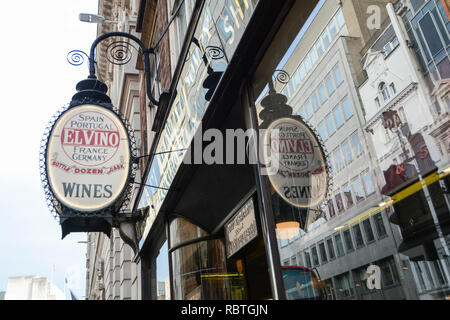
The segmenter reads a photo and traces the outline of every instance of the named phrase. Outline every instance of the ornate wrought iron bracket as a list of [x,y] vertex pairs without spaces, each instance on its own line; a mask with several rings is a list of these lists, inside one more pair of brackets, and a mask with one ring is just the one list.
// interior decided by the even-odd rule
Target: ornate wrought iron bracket
[[[146,82],[146,88],[147,96],[152,103],[159,106],[160,102],[153,97],[151,90],[151,79],[150,54],[154,54],[154,47],[147,48],[141,40],[131,34],[123,32],[111,32],[99,36],[91,45],[89,57],[89,79],[97,79],[95,68],[95,51],[98,44],[103,41],[112,37],[123,37],[132,40],[138,45],[142,52],[144,61],[144,70]],[[118,42],[113,42],[109,47],[114,61],[119,61],[119,64],[126,64],[130,59],[127,53],[128,47],[122,40]]]

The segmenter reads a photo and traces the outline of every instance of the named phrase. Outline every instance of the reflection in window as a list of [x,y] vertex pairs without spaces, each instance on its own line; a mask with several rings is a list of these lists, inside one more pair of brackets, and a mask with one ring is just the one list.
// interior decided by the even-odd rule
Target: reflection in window
[[330,136],[332,136],[336,131],[336,130],[333,118],[331,113],[326,116],[326,122],[329,135]]
[[356,247],[359,248],[363,246],[364,246],[364,242],[359,223],[352,228],[353,229],[353,233],[355,240]]
[[322,263],[326,262],[328,261],[325,247],[325,245],[323,242],[319,244],[320,260],[321,258]]
[[337,251],[338,256],[341,256],[345,254],[342,241],[340,233],[335,236],[335,240]]
[[328,93],[330,96],[334,93],[335,89],[335,87],[331,74],[326,78],[326,84],[328,92]]
[[346,273],[336,277],[336,288],[338,292],[338,294],[342,296],[343,297],[348,297],[352,295],[353,293],[350,283],[349,273]]
[[333,241],[330,237],[327,241],[328,252],[329,254],[330,260],[331,260],[335,258],[335,253],[334,248]]
[[321,104],[325,103],[328,98],[325,88],[325,87],[322,83],[319,87],[318,92],[319,90],[319,96]]
[[344,239],[347,251],[352,251],[354,249],[351,235],[350,230],[346,230],[343,232],[344,238]]
[[370,219],[367,219],[363,221],[363,226],[367,242],[370,242],[375,240],[372,228],[370,221]]
[[311,254],[312,258],[313,266],[315,266],[319,265],[319,259],[316,247],[314,245],[311,249]]
[[344,207],[342,197],[340,193],[337,193],[335,196],[336,204],[338,212],[340,212],[344,211]]
[[349,208],[353,206],[353,200],[350,186],[351,185],[347,184],[343,186],[343,190],[344,194],[345,204],[346,208]]
[[341,150],[342,149],[338,148],[333,152],[333,156],[335,164],[335,170],[338,171],[342,170],[344,168],[344,164],[342,156]]
[[386,235],[386,230],[384,225],[383,220],[381,213],[377,213],[373,218],[374,218],[375,225],[378,237],[382,237],[382,236]]
[[362,175],[362,177],[363,181],[367,196],[375,192],[375,188],[373,182],[371,173],[368,171]]
[[344,113],[345,119],[348,120],[353,114],[352,107],[350,101],[348,97],[347,97],[342,100],[342,105]]
[[319,125],[318,127],[319,133],[323,141],[326,141],[328,138],[327,132],[326,131],[324,122],[322,121]]
[[351,182],[353,191],[354,194],[356,199],[356,203],[365,199],[364,194],[361,183],[359,178],[357,178]]
[[343,79],[339,65],[337,65],[333,70],[335,81],[336,81],[336,85],[339,86],[343,81]]
[[346,139],[342,145],[342,150],[344,155],[345,161],[345,162],[347,165],[351,163],[353,160],[352,153],[349,141],[347,140]]
[[355,132],[350,138],[355,156],[357,157],[363,153],[363,148],[358,132]]

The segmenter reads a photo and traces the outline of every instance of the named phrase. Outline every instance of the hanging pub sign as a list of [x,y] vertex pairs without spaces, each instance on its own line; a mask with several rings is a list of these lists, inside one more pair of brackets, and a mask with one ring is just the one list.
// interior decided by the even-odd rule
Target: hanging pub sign
[[95,100],[84,97],[81,102],[75,95],[69,107],[59,115],[49,129],[43,150],[44,162],[43,168],[45,172],[44,178],[46,182],[44,188],[51,207],[57,212],[62,227],[63,237],[70,232],[104,232],[108,234],[113,223],[113,216],[118,213],[128,195],[133,170],[131,158],[132,147],[128,130],[123,121],[113,110],[109,98],[104,94],[104,101]]
[[266,167],[277,168],[267,175],[276,192],[290,205],[301,208],[312,208],[323,205],[329,189],[329,174],[326,156],[321,141],[313,130],[306,124],[301,116],[292,115],[292,108],[286,104],[287,98],[274,90],[273,84],[270,84],[270,93],[261,102],[263,109],[260,113],[260,117],[263,121],[260,128],[265,130],[263,136],[264,161]]

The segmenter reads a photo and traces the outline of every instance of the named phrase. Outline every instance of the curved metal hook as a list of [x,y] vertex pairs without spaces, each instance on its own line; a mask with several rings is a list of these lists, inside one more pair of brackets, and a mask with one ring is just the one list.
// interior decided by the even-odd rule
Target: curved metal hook
[[104,40],[113,37],[123,37],[132,40],[137,43],[142,51],[144,59],[144,63],[146,83],[146,89],[147,95],[150,101],[155,105],[159,105],[159,101],[154,98],[151,92],[151,73],[149,55],[154,53],[154,48],[147,48],[141,40],[135,36],[131,34],[123,32],[110,32],[100,36],[92,43],[90,51],[89,60],[89,78],[96,79],[95,70],[95,60],[94,58],[95,54],[95,50],[98,44]]

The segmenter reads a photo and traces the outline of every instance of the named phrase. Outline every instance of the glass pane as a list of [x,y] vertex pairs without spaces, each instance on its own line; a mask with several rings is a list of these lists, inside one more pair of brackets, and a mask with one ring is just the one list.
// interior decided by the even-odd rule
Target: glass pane
[[327,246],[330,259],[331,260],[335,258],[335,253],[334,248],[333,241],[331,238],[327,240]]
[[343,81],[343,79],[339,65],[337,65],[333,70],[334,76],[337,86],[339,86]]
[[208,236],[208,233],[203,230],[199,227],[193,224],[187,220],[183,218],[176,218],[171,221],[170,226],[170,241],[171,239],[170,247],[173,247],[185,242],[197,239],[203,237]]
[[340,234],[339,234],[335,236],[335,241],[337,249],[338,256],[341,256],[345,254],[342,241],[341,236]]
[[324,122],[321,122],[318,127],[319,129],[319,133],[323,141],[326,141],[328,139],[328,135],[326,131]]
[[319,246],[320,258],[322,262],[323,263],[328,261],[326,252],[325,245],[324,243],[320,243]]
[[320,107],[319,101],[317,97],[317,94],[314,92],[311,98],[312,103],[313,105],[314,111],[317,111]]
[[352,184],[352,188],[356,199],[356,203],[358,203],[360,201],[364,200],[364,192],[362,188],[361,183],[359,178],[353,180],[351,184]]
[[326,116],[326,122],[329,135],[330,136],[332,136],[336,131],[336,129],[332,114],[331,113]]
[[357,132],[353,134],[350,139],[352,144],[353,151],[356,156],[358,156],[363,153],[363,147],[360,140],[359,134]]
[[439,35],[433,22],[430,14],[428,12],[422,19],[419,23],[432,56],[435,56],[438,52],[444,48],[442,43],[439,37]]
[[363,225],[366,238],[366,241],[369,242],[373,241],[375,239],[374,236],[372,229],[371,224],[369,219],[367,219],[363,221]]
[[343,191],[344,195],[345,203],[346,208],[349,208],[353,206],[353,201],[352,194],[351,190],[350,185],[349,186],[348,184],[343,187]]
[[326,80],[326,82],[328,93],[329,95],[333,94],[333,93],[335,90],[335,86],[331,75],[329,75]]
[[344,167],[344,163],[340,147],[333,152],[333,156],[335,165],[335,170],[338,171],[342,170]]
[[347,165],[351,163],[353,160],[352,152],[351,149],[350,144],[348,140],[345,140],[343,144],[342,145],[342,150],[344,155],[345,161]]
[[364,183],[365,191],[366,189],[366,194],[369,195],[375,192],[375,189],[372,178],[372,174],[369,172],[365,172],[362,177]]
[[307,119],[310,119],[312,117],[313,113],[313,109],[310,101],[308,100],[307,102],[306,100],[305,107]]
[[350,101],[347,97],[342,100],[342,106],[344,113],[345,119],[348,120],[353,114],[352,106],[351,105]]
[[336,205],[338,212],[340,212],[344,211],[344,207],[342,197],[340,193],[337,193],[335,196]]
[[343,233],[346,247],[347,251],[352,251],[354,249],[351,235],[350,230],[345,230]]
[[386,230],[383,221],[383,217],[382,219],[381,213],[377,213],[374,217],[374,220],[377,232],[378,237],[382,237],[382,236],[386,235]]
[[324,84],[320,85],[318,90],[319,94],[320,102],[321,104],[325,103],[328,98],[325,88]]
[[312,247],[311,250],[311,254],[312,258],[313,266],[315,266],[319,265],[319,259],[316,247]]
[[362,234],[359,223],[358,225],[354,226],[353,229],[353,234],[355,241],[356,247],[359,248],[363,246],[364,246],[364,242]]

